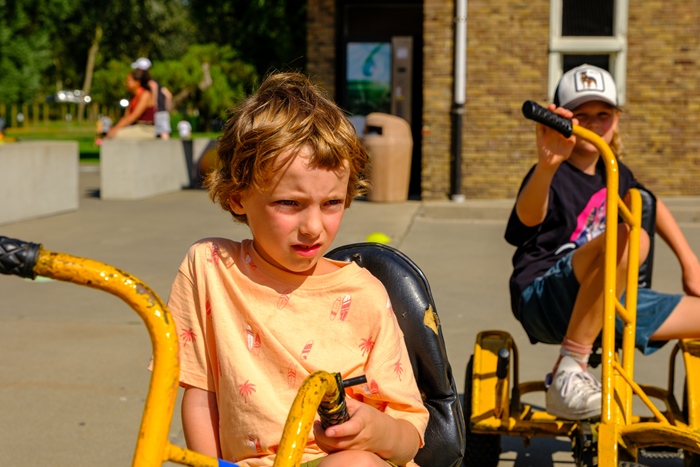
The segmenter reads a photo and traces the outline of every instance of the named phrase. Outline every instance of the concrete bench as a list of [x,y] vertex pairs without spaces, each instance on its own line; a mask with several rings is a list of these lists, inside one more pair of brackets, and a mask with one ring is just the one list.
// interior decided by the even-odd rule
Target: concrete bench
[[0,208],[0,224],[3,224],[77,210],[79,206],[79,156],[78,143],[74,141],[59,142],[55,141],[42,141],[40,142],[21,142],[0,144]]
[[108,139],[103,141],[100,151],[100,198],[107,200],[117,200],[140,199],[162,194],[178,191],[188,186],[190,182],[182,141],[178,139],[162,140],[158,139],[144,140]]

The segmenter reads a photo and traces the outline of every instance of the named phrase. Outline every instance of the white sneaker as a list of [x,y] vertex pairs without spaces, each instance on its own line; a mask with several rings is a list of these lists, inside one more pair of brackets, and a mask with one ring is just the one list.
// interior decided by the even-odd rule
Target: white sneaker
[[580,420],[601,416],[601,405],[602,387],[600,382],[592,375],[586,371],[572,358],[564,355],[561,360],[553,379],[551,373],[547,375],[546,384],[550,383],[546,392],[546,412],[561,418],[573,420]]

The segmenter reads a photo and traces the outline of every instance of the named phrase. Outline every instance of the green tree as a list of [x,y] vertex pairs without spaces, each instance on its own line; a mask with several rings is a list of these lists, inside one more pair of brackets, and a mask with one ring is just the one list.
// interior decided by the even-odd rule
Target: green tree
[[42,88],[42,78],[47,70],[52,66],[52,54],[51,41],[54,35],[56,21],[61,22],[67,15],[70,10],[70,0],[54,0],[50,1],[32,0],[0,0],[0,103],[27,103],[34,100]]
[[[91,94],[94,69],[111,60],[133,60],[140,56],[148,56],[154,60],[176,57],[185,52],[188,42],[194,34],[194,30],[188,18],[184,0],[171,1],[165,0],[122,0],[118,2],[95,2],[91,0],[72,0],[72,9],[70,16],[61,25],[56,38],[55,53],[55,72],[59,83],[74,87],[80,87],[85,95]],[[83,115],[81,107],[78,112],[79,118]]]
[[305,65],[306,43],[306,0],[189,0],[192,21],[196,24],[198,42],[205,43],[210,42],[229,45],[240,53],[243,60],[254,64],[259,75],[264,75],[272,70],[304,69]]
[[[164,60],[155,62],[150,72],[152,77],[172,92],[173,97],[174,112],[190,118],[202,128],[208,129],[214,120],[224,117],[227,109],[246,96],[247,91],[253,88],[257,76],[253,66],[241,60],[231,47],[212,44],[202,45],[196,44],[191,46],[183,56],[176,60]],[[112,60],[95,72],[92,97],[97,101],[114,105],[121,99],[128,97],[124,84],[125,75],[131,70],[129,64],[124,61]]]

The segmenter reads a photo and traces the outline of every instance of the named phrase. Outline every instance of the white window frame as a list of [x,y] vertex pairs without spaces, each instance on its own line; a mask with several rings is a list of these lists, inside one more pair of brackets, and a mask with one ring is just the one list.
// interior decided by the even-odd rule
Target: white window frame
[[605,37],[571,36],[561,37],[562,23],[563,0],[550,0],[550,24],[548,86],[548,94],[550,101],[552,101],[557,84],[563,73],[563,63],[562,56],[566,54],[610,54],[610,71],[616,81],[619,105],[624,105],[626,98],[627,31],[628,17],[628,0],[614,0],[615,4],[613,15],[613,35]]

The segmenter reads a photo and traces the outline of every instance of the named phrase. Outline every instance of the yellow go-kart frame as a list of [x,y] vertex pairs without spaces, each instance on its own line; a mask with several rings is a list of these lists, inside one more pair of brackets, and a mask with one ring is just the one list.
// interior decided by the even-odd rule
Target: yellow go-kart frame
[[[639,449],[652,446],[666,446],[684,450],[685,466],[699,465],[700,441],[700,404],[697,399],[700,388],[700,341],[682,340],[675,345],[670,358],[668,384],[666,389],[637,384],[634,380],[634,352],[641,224],[642,220],[642,201],[639,189],[630,190],[629,207],[623,203],[618,194],[619,168],[617,160],[606,142],[596,134],[561,117],[528,100],[522,108],[525,117],[547,125],[566,136],[574,135],[589,141],[601,151],[607,173],[607,206],[605,238],[604,319],[602,337],[602,413],[599,421],[572,421],[560,419],[521,401],[521,397],[528,393],[545,390],[544,381],[520,382],[518,378],[518,351],[512,337],[505,331],[485,331],[478,334],[472,359],[468,367],[465,388],[465,413],[467,432],[466,466],[488,467],[497,465],[500,451],[500,435],[521,436],[527,441],[534,436],[567,436],[571,438],[575,464],[581,466],[617,467],[621,465],[636,465]],[[630,227],[626,303],[624,307],[616,296],[617,216],[622,218]],[[674,395],[675,361],[679,353],[683,356],[686,374],[685,400],[681,411]],[[633,415],[633,396],[637,396],[651,412],[651,416]],[[624,322],[620,350],[616,349],[615,326],[616,315]],[[666,409],[660,411],[650,398],[661,400]]]
[[[121,298],[139,314],[147,327],[153,348],[153,369],[132,463],[132,467],[150,467],[159,466],[168,461],[192,467],[213,467],[236,466],[237,464],[208,456],[170,443],[168,437],[178,391],[180,367],[178,354],[179,346],[175,324],[167,307],[149,286],[130,274],[98,261],[46,250],[40,245],[0,236],[0,250],[12,258],[0,263],[0,272],[34,279],[37,275],[103,290]],[[348,418],[344,397],[344,387],[366,382],[363,376],[342,381],[339,374],[317,371],[306,378],[300,388],[289,412],[274,463],[274,467],[298,467],[317,411],[324,426],[341,422]]]

